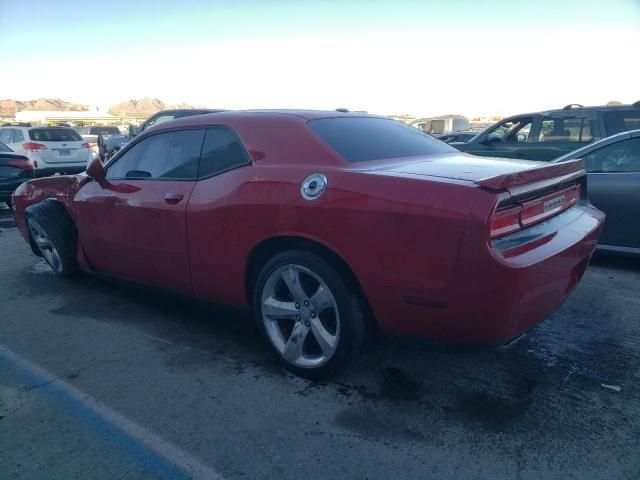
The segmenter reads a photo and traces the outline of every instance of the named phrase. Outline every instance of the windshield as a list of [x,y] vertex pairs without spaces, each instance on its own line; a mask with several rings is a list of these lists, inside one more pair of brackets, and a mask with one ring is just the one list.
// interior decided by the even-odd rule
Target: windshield
[[355,163],[383,159],[449,153],[458,151],[443,142],[415,128],[394,120],[372,117],[352,117],[348,118],[327,118],[308,121],[309,127],[317,134],[345,160],[350,163]]
[[88,133],[92,135],[114,135],[121,134],[120,130],[115,126],[95,126],[90,128]]

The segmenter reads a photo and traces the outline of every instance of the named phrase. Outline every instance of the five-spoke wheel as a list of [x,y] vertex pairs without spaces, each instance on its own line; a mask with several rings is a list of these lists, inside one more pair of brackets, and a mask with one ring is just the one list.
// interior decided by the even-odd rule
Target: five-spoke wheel
[[254,295],[254,304],[258,325],[279,359],[291,370],[300,375],[315,378],[326,376],[360,353],[365,335],[365,324],[360,299],[331,264],[315,254],[306,251],[292,250],[278,254],[264,266],[258,278]]

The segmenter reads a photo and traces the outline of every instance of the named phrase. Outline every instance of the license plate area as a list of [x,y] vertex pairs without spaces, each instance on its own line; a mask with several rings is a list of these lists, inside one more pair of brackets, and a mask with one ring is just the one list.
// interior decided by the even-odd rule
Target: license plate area
[[71,155],[71,150],[69,149],[57,149],[58,155],[60,156],[64,156],[66,157]]

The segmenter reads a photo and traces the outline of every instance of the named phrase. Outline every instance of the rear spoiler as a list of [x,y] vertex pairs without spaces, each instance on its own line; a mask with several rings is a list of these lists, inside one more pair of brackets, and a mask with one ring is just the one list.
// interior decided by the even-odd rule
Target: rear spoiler
[[586,175],[584,159],[577,159],[559,163],[552,163],[521,172],[510,174],[504,174],[482,179],[475,180],[474,183],[480,186],[493,190],[503,190],[522,185],[529,184],[552,179],[556,177],[566,177],[575,178]]

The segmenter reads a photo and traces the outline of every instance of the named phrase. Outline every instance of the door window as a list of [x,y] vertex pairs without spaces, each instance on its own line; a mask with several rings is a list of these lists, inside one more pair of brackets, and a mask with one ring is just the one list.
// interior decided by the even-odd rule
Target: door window
[[24,141],[24,136],[21,130],[17,129],[14,129],[14,133],[12,141],[12,143],[16,143]]
[[588,118],[566,117],[547,117],[543,119],[538,141],[546,143],[555,142],[589,142],[593,141],[591,123]]
[[619,172],[640,172],[640,137],[626,140],[605,146],[585,156],[586,166],[588,172],[596,173]]
[[216,127],[207,129],[203,145],[201,157],[198,177],[201,178],[215,175],[239,166],[250,164],[250,157],[236,133],[228,127]]
[[2,128],[4,129],[0,129],[0,141],[6,144],[10,143],[11,135],[13,129],[9,128]]
[[193,179],[197,178],[199,157],[205,131],[201,129],[190,129],[160,133],[146,138],[127,150],[110,165],[107,170],[107,178],[111,179],[134,178],[143,179],[147,178],[156,179]]
[[488,133],[493,137],[496,137],[510,143],[514,143],[527,142],[529,139],[529,135],[532,123],[532,117],[523,117],[521,118],[513,119],[505,121],[499,124],[492,130]]

